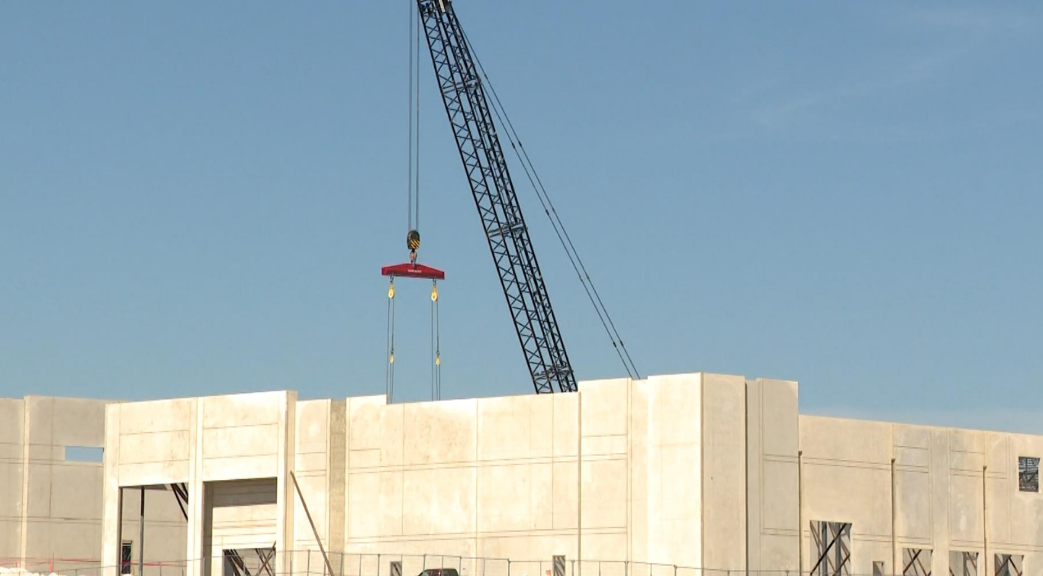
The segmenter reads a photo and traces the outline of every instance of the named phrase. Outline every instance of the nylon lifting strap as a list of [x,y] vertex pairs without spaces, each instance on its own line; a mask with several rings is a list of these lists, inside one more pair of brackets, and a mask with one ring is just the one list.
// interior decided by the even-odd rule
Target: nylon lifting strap
[[431,371],[431,394],[432,400],[436,401],[441,399],[441,365],[440,344],[439,299],[437,280],[433,280],[433,285],[431,295],[432,362]]
[[395,360],[394,347],[395,325],[395,296],[394,277],[391,277],[388,295],[387,329],[386,346],[386,359],[387,359],[385,380],[387,403],[389,404],[393,403],[394,383],[394,364]]
[[[431,400],[436,401],[441,399],[442,380],[441,375],[440,326],[440,311],[439,306],[440,298],[436,279],[432,279],[431,306]],[[394,276],[391,276],[388,292],[387,328],[386,343],[386,367],[385,380],[387,404],[393,403],[395,372],[395,330],[396,326],[395,301],[396,292],[394,282]]]

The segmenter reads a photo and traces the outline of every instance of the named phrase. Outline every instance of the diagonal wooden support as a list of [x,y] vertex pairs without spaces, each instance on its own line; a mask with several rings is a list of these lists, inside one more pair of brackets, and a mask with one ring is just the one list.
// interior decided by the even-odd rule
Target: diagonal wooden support
[[335,576],[335,572],[325,551],[320,537],[316,529],[305,500],[294,473],[291,470],[289,473],[308,520],[322,555],[330,576]]

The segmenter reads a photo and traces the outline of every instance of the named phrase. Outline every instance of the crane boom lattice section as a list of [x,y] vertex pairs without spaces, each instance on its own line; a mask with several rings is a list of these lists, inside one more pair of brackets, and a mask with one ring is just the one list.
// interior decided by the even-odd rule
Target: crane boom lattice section
[[577,390],[576,382],[509,172],[484,89],[469,47],[450,0],[416,0],[445,108],[516,330],[537,393],[568,392]]

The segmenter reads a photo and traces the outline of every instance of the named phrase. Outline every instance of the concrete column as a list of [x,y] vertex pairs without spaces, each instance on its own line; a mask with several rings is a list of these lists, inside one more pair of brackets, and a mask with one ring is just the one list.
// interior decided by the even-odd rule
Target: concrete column
[[331,554],[344,552],[346,509],[346,428],[347,402],[343,400],[330,401],[329,416],[329,443],[327,453],[327,520],[329,535],[328,547]]
[[712,374],[703,374],[701,385],[701,449],[702,503],[701,508],[702,566],[733,571],[745,571],[747,555],[747,469],[746,442],[747,438],[746,405],[746,382],[744,377]]
[[118,576],[119,570],[122,537],[121,524],[122,493],[119,486],[119,450],[120,404],[108,404],[105,413],[105,439],[103,467],[104,471],[103,482],[102,538],[100,555],[101,566],[106,568],[107,575]]
[[32,439],[31,430],[31,420],[33,396],[25,396],[23,402],[23,429],[22,462],[21,506],[19,554],[21,566],[25,567],[29,535],[28,536],[29,496],[30,448]]
[[189,459],[188,500],[188,524],[186,548],[186,557],[188,561],[186,576],[204,576],[208,571],[208,563],[203,560],[210,555],[209,539],[205,537],[210,532],[206,520],[205,492],[202,478],[203,442],[203,411],[201,405],[203,399],[195,399],[192,403],[191,424],[189,434],[190,448]]
[[294,509],[297,496],[289,472],[294,469],[295,457],[296,405],[297,395],[296,391],[286,391],[281,400],[279,426],[277,476],[277,494],[278,500],[276,530],[276,548],[275,573],[290,574],[292,570],[292,561],[291,552],[294,546]]

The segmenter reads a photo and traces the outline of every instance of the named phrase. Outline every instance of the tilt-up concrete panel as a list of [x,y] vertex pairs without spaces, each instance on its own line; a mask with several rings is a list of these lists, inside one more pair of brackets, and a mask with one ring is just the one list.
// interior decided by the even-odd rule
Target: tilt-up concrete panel
[[[289,474],[295,467],[296,392],[276,392],[232,396],[109,405],[106,411],[105,441],[104,530],[101,547],[102,563],[111,567],[118,565],[120,544],[128,538],[120,519],[136,487],[186,483],[189,496],[186,527],[177,557],[188,560],[186,575],[194,576],[220,566],[220,549],[228,543],[276,545],[276,570],[287,573],[291,570],[287,551],[293,547],[294,491]],[[149,546],[148,525],[146,521],[146,551]]]
[[22,504],[24,443],[24,404],[23,400],[0,399],[0,422],[4,423],[0,428],[0,558],[19,559],[21,554],[23,508]]
[[749,570],[776,569],[798,571],[799,559],[800,500],[797,496],[800,489],[798,395],[797,382],[761,379],[747,381],[746,435],[747,487],[746,503],[748,544],[747,557]]

